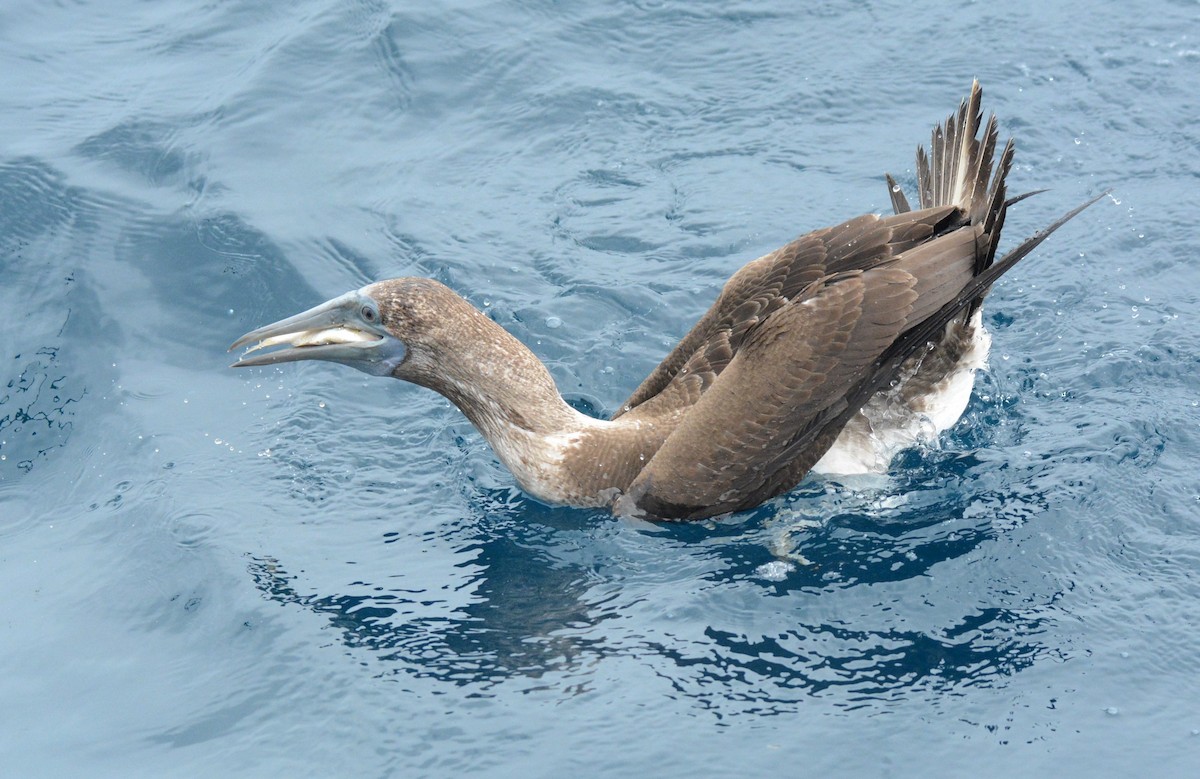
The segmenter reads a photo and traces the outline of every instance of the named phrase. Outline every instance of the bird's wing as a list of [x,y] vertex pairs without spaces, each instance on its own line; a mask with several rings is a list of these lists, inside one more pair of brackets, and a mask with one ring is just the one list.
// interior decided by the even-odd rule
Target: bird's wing
[[976,247],[975,230],[968,226],[926,242],[870,270],[845,270],[817,280],[796,297],[777,307],[747,333],[724,367],[681,419],[672,433],[627,490],[624,505],[660,518],[689,518],[713,515],[750,507],[794,486],[831,444],[849,416],[866,398],[857,399],[857,387],[878,383],[880,370],[895,371],[895,364],[882,365],[879,358],[909,329],[951,303],[973,276]]
[[650,419],[677,414],[694,404],[715,381],[759,324],[800,296],[813,284],[831,275],[876,267],[941,233],[958,227],[963,214],[952,206],[911,211],[892,216],[863,215],[833,227],[808,233],[779,249],[745,265],[725,284],[719,297],[701,319],[619,409],[614,418],[633,412]]

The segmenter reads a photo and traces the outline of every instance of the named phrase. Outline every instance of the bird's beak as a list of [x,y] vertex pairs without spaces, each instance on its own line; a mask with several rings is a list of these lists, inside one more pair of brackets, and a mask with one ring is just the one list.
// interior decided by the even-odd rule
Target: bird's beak
[[[232,344],[229,351],[253,344],[231,367],[251,367],[303,360],[324,360],[343,363],[375,375],[389,375],[404,359],[407,352],[405,345],[382,325],[378,304],[366,293],[360,290],[348,293],[301,313],[247,333]],[[283,348],[258,354],[252,353],[275,345]]]

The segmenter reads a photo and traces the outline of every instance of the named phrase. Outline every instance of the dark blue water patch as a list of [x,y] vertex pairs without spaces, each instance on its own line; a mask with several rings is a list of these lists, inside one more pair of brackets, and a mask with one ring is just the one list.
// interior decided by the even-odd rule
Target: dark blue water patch
[[706,653],[673,651],[671,647],[656,647],[673,663],[689,672],[680,690],[703,708],[713,709],[719,716],[728,708],[728,698],[714,689],[736,684],[744,690],[733,697],[742,713],[755,716],[794,713],[808,698],[835,697],[846,711],[878,707],[882,703],[954,693],[964,687],[1002,685],[1007,677],[1033,665],[1038,659],[1063,659],[1061,653],[1029,640],[1047,629],[1042,619],[1000,609],[989,609],[970,614],[935,634],[900,630],[873,632],[826,624],[810,625],[774,636],[749,639],[745,636],[711,629],[705,633],[724,660],[714,663]]
[[301,594],[295,587],[294,578],[275,560],[254,560],[249,567],[255,583],[268,598],[285,605],[302,608],[325,617],[347,647],[370,649],[380,674],[404,673],[475,689],[480,694],[487,694],[491,687],[514,678],[535,679],[547,674],[567,672],[598,651],[603,640],[587,637],[587,629],[615,615],[594,612],[604,603],[587,602],[586,579],[570,568],[547,567],[531,549],[505,538],[495,538],[466,549],[481,574],[464,584],[474,591],[473,602],[455,612],[453,618],[420,616],[437,595],[362,582],[349,582],[346,587],[371,594]]
[[178,147],[177,140],[179,121],[165,122],[133,121],[118,125],[88,138],[76,147],[75,152],[85,157],[112,164],[157,186],[171,185],[189,187],[197,192],[204,189],[204,181],[190,179],[200,164],[200,160]]
[[[674,635],[669,624],[630,631],[619,626],[622,605],[616,595],[596,596],[589,589],[590,578],[568,568],[547,567],[515,543],[502,541],[481,546],[478,562],[490,569],[485,579],[473,582],[480,600],[447,617],[421,619],[422,595],[354,581],[371,595],[301,595],[275,561],[255,561],[250,570],[267,598],[324,616],[347,647],[369,649],[373,673],[411,675],[469,689],[482,696],[504,695],[507,688],[535,689],[539,678],[554,688],[606,658],[627,657],[651,667],[699,710],[710,710],[719,721],[731,716],[794,712],[813,697],[833,696],[838,707],[849,710],[958,691],[968,687],[996,685],[1040,660],[1063,662],[1065,653],[1036,639],[1049,629],[1043,610],[975,607],[933,631],[897,628],[869,630],[793,617],[790,628],[773,635],[751,637],[741,628],[721,628],[718,621],[689,638]],[[598,626],[617,619],[607,631]]]
[[564,398],[570,406],[584,415],[597,419],[606,419],[611,417],[611,413],[606,410],[598,399],[594,397],[577,393],[566,393]]
[[44,162],[33,158],[0,160],[0,237],[4,242],[8,262],[25,259],[26,241],[75,227],[87,228],[89,211],[83,190],[68,184],[62,174]]
[[[414,84],[411,68],[405,60],[402,43],[403,37],[411,32],[404,20],[392,18],[379,32],[369,39],[374,61],[386,76],[391,88],[385,91],[394,111],[405,111],[411,107],[411,96]],[[369,21],[372,25],[382,19],[384,15],[380,13]]]
[[[77,407],[87,394],[87,387],[71,381],[65,368],[58,362],[58,347],[41,347],[32,355],[16,354],[12,359],[18,364],[11,371],[16,374],[0,388],[0,455],[22,472],[28,472],[39,461],[65,446],[74,427]],[[9,469],[0,467],[0,473],[7,473]]]
[[113,373],[104,353],[86,348],[89,338],[100,337],[115,345],[120,342],[119,332],[98,299],[88,261],[94,254],[99,206],[84,191],[66,184],[62,176],[47,166],[29,159],[0,164],[0,277],[7,279],[0,291],[0,307],[9,312],[11,326],[0,332],[0,479],[29,471],[66,446],[76,426],[95,412],[101,395],[110,389]]
[[[151,287],[154,301],[169,301],[165,309],[145,308],[144,318],[134,324],[139,338],[147,342],[164,342],[171,345],[164,353],[179,364],[191,364],[200,350],[207,361],[222,362],[224,347],[245,331],[316,304],[323,297],[304,282],[291,262],[273,242],[233,214],[218,213],[195,220],[188,215],[159,221],[151,231],[140,225],[127,230],[120,243],[121,259],[135,267]],[[206,294],[179,296],[177,291],[187,289],[204,289]]]

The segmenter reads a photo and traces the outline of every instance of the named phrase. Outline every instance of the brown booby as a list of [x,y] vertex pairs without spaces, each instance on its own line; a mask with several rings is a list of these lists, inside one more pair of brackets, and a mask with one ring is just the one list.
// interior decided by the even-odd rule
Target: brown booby
[[694,519],[750,508],[795,487],[809,471],[856,472],[885,469],[894,451],[953,425],[968,403],[975,371],[984,364],[989,343],[978,309],[993,283],[1055,230],[1098,198],[1082,204],[996,261],[996,251],[1007,208],[1025,196],[1007,198],[1006,179],[1014,154],[1010,139],[993,165],[998,134],[994,115],[981,130],[980,87],[976,81],[967,100],[933,131],[930,153],[917,149],[918,205],[915,211],[890,174],[887,178],[894,215],[867,214],[805,235],[742,267],[730,278],[709,310],[608,421],[586,416],[565,403],[547,369],[527,347],[449,288],[425,277],[380,281],[240,337],[230,350],[252,344],[234,368],[312,359],[332,361],[425,386],[444,395],[471,420],[524,490],[545,501],[583,507],[611,507],[615,513],[666,519]]

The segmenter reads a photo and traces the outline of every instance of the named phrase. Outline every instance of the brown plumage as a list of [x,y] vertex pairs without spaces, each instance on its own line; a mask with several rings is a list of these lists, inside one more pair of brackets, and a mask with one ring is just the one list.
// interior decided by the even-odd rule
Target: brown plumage
[[980,139],[980,88],[976,82],[967,101],[933,133],[930,157],[918,149],[918,207],[915,211],[889,175],[894,216],[863,215],[804,236],[744,266],[727,282],[713,306],[607,422],[584,417],[564,402],[543,364],[522,344],[452,291],[428,278],[382,281],[242,337],[233,347],[286,345],[291,348],[242,357],[237,367],[305,359],[328,359],[430,387],[453,401],[484,435],[524,489],[547,501],[583,506],[611,506],[620,513],[678,519],[705,517],[752,507],[793,487],[823,458],[844,463],[828,451],[837,443],[846,451],[866,446],[877,461],[891,456],[885,428],[921,417],[939,397],[955,394],[950,413],[933,427],[946,427],[961,413],[975,368],[982,364],[987,344],[976,312],[991,284],[1089,201],[995,262],[996,248],[1008,204],[1005,181],[1014,154],[1011,140],[1003,149],[993,174],[997,121],[990,119]]

